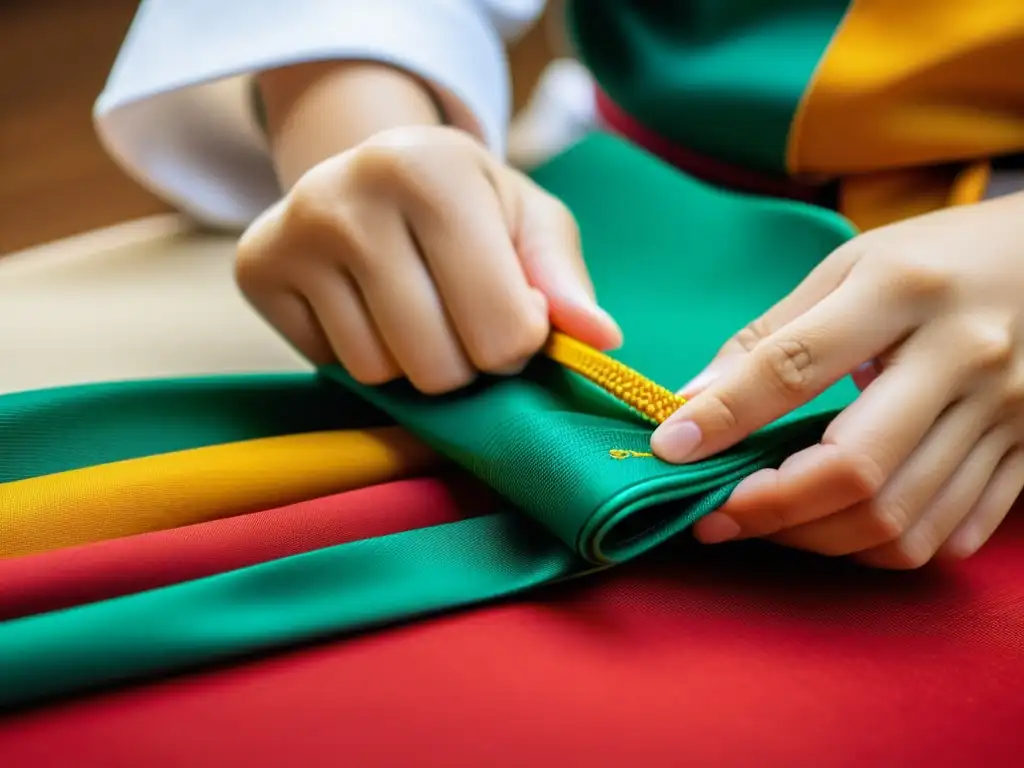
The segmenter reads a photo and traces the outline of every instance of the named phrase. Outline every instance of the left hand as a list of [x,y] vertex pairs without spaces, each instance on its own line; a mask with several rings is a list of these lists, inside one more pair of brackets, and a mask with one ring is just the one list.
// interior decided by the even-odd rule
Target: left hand
[[759,470],[739,484],[727,504],[695,525],[695,536],[708,543],[755,536],[827,555],[853,555],[865,564],[889,568],[917,568],[939,554],[962,558],[973,554],[998,527],[1024,486],[1024,195],[1019,194],[967,207],[949,209],[865,233],[832,253],[792,293],[728,342],[705,373],[683,391],[693,398],[655,432],[651,449],[665,460],[684,464],[722,451],[808,401],[850,373],[863,392],[830,424],[820,443],[792,456],[777,469]]

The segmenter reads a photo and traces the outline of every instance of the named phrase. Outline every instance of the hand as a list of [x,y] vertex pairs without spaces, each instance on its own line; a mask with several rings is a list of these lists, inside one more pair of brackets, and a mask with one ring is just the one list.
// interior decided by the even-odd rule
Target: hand
[[756,472],[744,480],[721,509],[696,524],[695,535],[706,543],[754,536],[827,555],[854,555],[865,564],[889,568],[917,568],[938,554],[964,558],[975,552],[1000,524],[1024,486],[1024,198],[1016,195],[972,206],[947,210],[862,234],[829,256],[796,290],[728,342],[706,372],[686,389],[692,399],[655,433],[651,446],[660,457],[673,462],[695,461],[728,448],[759,428],[803,404],[852,371],[862,394],[830,424],[820,443],[790,457],[780,468]]
[[438,394],[467,385],[480,371],[504,375],[518,371],[544,345],[551,324],[589,344],[606,349],[621,343],[619,327],[598,307],[581,255],[577,227],[567,208],[520,173],[501,164],[469,135],[451,128],[420,126],[383,131],[353,148],[316,165],[296,182],[288,195],[253,224],[238,243],[237,281],[252,305],[305,356],[319,365],[338,360],[355,379],[372,386],[405,376],[423,393]]

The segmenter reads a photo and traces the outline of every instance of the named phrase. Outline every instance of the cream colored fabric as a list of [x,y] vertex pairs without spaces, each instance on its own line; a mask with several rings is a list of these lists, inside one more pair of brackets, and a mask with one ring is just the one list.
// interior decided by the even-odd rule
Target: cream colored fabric
[[161,216],[122,225],[0,258],[0,394],[20,390],[106,380],[236,372],[304,370],[307,365],[250,309],[233,284],[232,264],[235,236],[196,232],[179,216]]

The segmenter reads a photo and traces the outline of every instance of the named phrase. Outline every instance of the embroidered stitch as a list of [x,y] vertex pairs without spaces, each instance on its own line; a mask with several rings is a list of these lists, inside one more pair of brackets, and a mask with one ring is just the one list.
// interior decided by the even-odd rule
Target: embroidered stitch
[[624,460],[630,458],[652,458],[654,457],[653,453],[647,452],[642,452],[625,449],[611,449],[609,452],[610,457],[616,460]]

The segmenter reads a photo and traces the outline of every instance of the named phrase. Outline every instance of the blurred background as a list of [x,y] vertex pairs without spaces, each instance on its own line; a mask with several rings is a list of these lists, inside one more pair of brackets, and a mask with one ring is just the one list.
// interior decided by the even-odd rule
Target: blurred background
[[[0,0],[0,255],[50,241],[167,210],[167,206],[127,179],[105,154],[95,136],[91,122],[92,103],[100,91],[137,6],[139,0]],[[551,3],[547,16],[509,50],[514,80],[514,97],[517,109],[526,104],[543,70],[553,57],[552,40],[558,45],[553,22],[560,3]]]

